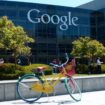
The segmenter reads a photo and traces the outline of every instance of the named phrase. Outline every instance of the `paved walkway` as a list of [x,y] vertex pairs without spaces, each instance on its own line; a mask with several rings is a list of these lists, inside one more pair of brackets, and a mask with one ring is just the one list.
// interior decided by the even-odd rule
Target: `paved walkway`
[[[97,91],[95,92],[90,92],[82,93],[82,100],[78,102],[73,101],[71,97],[68,95],[64,95],[49,97],[50,98],[44,97],[42,98],[36,102],[30,105],[105,105],[105,91]],[[29,104],[21,100],[17,100],[15,101],[10,101],[0,102],[0,105],[29,105]]]

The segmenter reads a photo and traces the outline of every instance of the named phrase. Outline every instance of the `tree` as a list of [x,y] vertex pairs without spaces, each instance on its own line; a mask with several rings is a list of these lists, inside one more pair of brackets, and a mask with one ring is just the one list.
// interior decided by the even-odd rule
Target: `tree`
[[101,56],[105,55],[105,46],[104,48],[103,44],[96,40],[94,40],[88,37],[80,37],[80,38],[72,42],[73,46],[73,48],[71,54],[78,57],[85,57],[92,58],[92,59],[97,56]]
[[26,47],[26,43],[33,43],[34,41],[33,39],[29,37],[21,26],[15,26],[11,20],[7,20],[9,19],[5,16],[4,16],[0,18],[0,48],[5,49],[5,51],[12,50],[13,53],[12,54],[15,59],[15,63],[16,63],[16,59],[19,55],[23,54],[25,55],[26,53],[29,54],[31,53],[31,48],[27,46]]
[[92,41],[88,42],[88,47],[89,51],[88,55],[91,57],[98,56],[104,56],[105,54],[105,46],[104,48],[103,44],[96,40],[90,40]]

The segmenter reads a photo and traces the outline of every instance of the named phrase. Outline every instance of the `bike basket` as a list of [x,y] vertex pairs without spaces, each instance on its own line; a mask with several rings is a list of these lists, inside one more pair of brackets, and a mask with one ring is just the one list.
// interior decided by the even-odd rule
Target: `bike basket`
[[68,73],[65,75],[71,76],[75,74],[75,69],[70,69],[72,70],[66,71]]
[[75,74],[75,67],[73,65],[69,64],[68,63],[65,67],[67,74],[65,74],[71,76]]
[[[66,64],[68,65],[64,65],[66,66],[64,67],[66,71],[66,74],[64,75],[71,76],[75,74],[75,67],[70,64]],[[59,68],[60,72],[64,74],[63,68]]]

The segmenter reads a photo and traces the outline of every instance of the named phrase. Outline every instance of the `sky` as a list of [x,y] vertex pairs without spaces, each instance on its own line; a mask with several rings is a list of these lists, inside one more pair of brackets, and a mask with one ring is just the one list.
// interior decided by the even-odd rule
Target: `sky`
[[[76,7],[89,2],[93,1],[95,0],[4,0],[6,1],[16,1],[29,2],[36,3],[47,4],[56,5],[65,6],[72,7]],[[3,1],[3,0],[2,0],[2,1]]]

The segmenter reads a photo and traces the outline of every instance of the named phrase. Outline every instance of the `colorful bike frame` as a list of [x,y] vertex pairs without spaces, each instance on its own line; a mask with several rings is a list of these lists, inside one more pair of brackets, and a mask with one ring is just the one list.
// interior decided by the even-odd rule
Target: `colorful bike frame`
[[[54,91],[54,87],[59,83],[57,82],[60,82],[62,77],[64,77],[64,83],[67,90],[71,97],[76,101],[80,101],[81,99],[81,91],[75,80],[71,77],[73,76],[65,70],[67,69],[65,68],[69,60],[69,58],[66,52],[65,56],[66,54],[66,62],[62,64],[58,64],[50,63],[50,65],[55,67],[59,69],[60,69],[60,73],[52,75],[52,77],[48,78],[49,77],[44,74],[44,69],[47,69],[44,67],[40,67],[36,68],[42,73],[42,76],[39,76],[35,74],[29,74],[25,75],[20,78],[19,79],[17,83],[17,92],[21,99],[22,99],[27,102],[31,103],[37,100],[41,97],[43,93],[48,94],[53,92]],[[75,65],[71,65],[72,70],[70,70],[74,72],[73,66]]]

